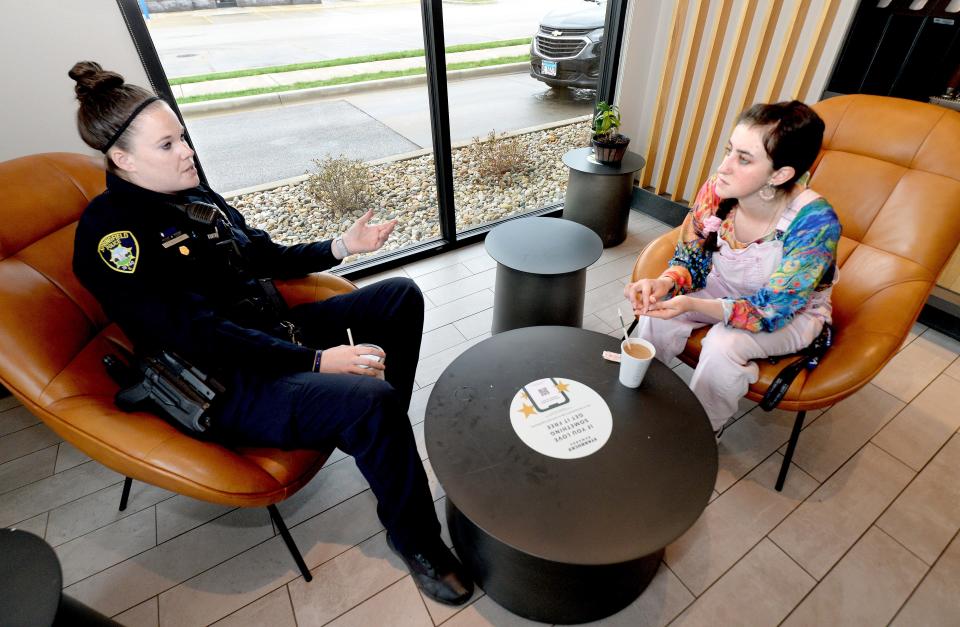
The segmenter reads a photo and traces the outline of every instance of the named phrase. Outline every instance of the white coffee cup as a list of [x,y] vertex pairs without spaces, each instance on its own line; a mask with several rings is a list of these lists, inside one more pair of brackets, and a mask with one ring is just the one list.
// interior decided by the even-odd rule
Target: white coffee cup
[[621,355],[619,375],[619,380],[622,385],[633,388],[639,387],[656,353],[655,347],[649,342],[641,338],[631,338],[621,342]]
[[[361,353],[360,356],[375,362],[383,362],[384,359],[381,355],[369,353]],[[381,351],[384,351],[380,346],[370,343],[361,343],[356,345],[358,347],[372,347]],[[377,370],[376,373],[377,378],[384,380],[384,370]],[[367,368],[369,367],[362,365],[360,367]]]

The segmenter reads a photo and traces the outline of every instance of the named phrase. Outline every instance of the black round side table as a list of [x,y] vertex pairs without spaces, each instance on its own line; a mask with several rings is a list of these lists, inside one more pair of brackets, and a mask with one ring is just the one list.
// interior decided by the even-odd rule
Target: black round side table
[[563,163],[569,167],[569,176],[564,205],[563,218],[585,225],[598,234],[606,247],[618,245],[625,240],[632,196],[634,173],[644,167],[646,161],[637,154],[628,151],[619,166],[603,165],[593,159],[593,148],[579,148],[567,152],[563,157]]
[[52,547],[36,535],[17,529],[0,529],[0,622],[4,626],[42,627],[53,625],[86,625],[119,626],[119,624],[62,593],[62,571],[57,557]]
[[[602,350],[618,350],[617,338],[577,328],[550,326],[517,329],[495,335],[468,349],[447,368],[436,383],[426,408],[425,439],[431,463],[447,496],[447,521],[457,553],[479,586],[495,601],[520,616],[548,623],[583,623],[613,614],[634,601],[654,577],[666,546],[696,522],[708,501],[717,475],[718,457],[714,435],[702,406],[680,377],[659,361],[653,361],[640,388],[627,388],[618,382],[618,365],[601,359]],[[573,391],[587,387],[598,395],[609,409],[612,427],[604,444],[583,457],[564,459],[537,451],[520,438],[513,422],[527,419],[515,418],[510,404],[533,383],[552,378],[570,393],[568,411],[589,412]]]
[[533,217],[509,221],[494,228],[486,237],[485,246],[488,253],[498,263],[494,294],[494,314],[492,332],[497,333],[526,326],[549,325],[582,326],[585,294],[586,268],[600,257],[603,247],[599,237],[589,229],[579,224],[557,218]]

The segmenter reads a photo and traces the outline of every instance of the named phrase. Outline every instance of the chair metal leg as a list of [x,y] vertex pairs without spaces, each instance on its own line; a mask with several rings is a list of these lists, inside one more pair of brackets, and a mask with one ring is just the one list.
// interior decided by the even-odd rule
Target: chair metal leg
[[[276,525],[281,535],[297,566],[304,578],[308,582],[312,580],[312,575],[306,565],[298,548],[288,530],[283,519],[275,505],[269,505],[267,508],[271,518]],[[120,511],[126,510],[129,493],[132,483],[132,478],[126,476],[121,498]]]
[[782,490],[795,448],[798,441],[805,417],[805,411],[800,411],[797,415],[779,474],[775,487],[778,492]]
[[119,511],[123,511],[126,509],[129,495],[132,483],[132,478],[126,476],[125,479],[120,502]]
[[304,579],[308,582],[312,580],[312,575],[306,565],[298,548],[288,530],[278,510],[274,504],[266,506],[272,519],[276,525],[284,541]]

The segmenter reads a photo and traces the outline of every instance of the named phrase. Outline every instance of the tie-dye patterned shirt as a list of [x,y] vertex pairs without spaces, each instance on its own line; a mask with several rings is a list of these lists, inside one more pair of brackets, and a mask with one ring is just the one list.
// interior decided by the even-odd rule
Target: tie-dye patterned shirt
[[[726,325],[754,332],[770,332],[782,328],[805,306],[814,291],[829,287],[833,279],[837,247],[841,231],[839,220],[831,205],[821,197],[801,207],[785,231],[776,230],[757,242],[776,238],[783,242],[783,257],[779,266],[771,276],[768,285],[756,293],[735,299],[725,299]],[[705,251],[705,222],[714,217],[721,201],[715,190],[715,180],[712,176],[702,186],[683,224],[674,255],[663,275],[671,277],[676,282],[675,295],[703,289],[712,267],[712,254]],[[731,248],[742,249],[754,243],[740,243],[734,236],[735,207],[720,224],[718,234]]]

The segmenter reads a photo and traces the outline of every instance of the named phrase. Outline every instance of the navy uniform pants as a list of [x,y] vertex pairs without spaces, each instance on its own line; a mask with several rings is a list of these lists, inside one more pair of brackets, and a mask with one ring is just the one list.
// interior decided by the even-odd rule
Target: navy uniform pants
[[274,377],[244,373],[235,374],[216,421],[217,437],[230,442],[285,448],[326,448],[335,446],[353,457],[378,500],[378,516],[400,550],[411,551],[438,538],[440,529],[422,463],[417,451],[407,411],[413,387],[423,325],[423,297],[415,284],[407,279],[388,279],[347,294],[295,307],[290,314],[304,331],[304,345],[322,349],[348,343],[346,329],[350,328],[355,342],[378,344],[387,353],[385,379],[347,374],[303,373]]

